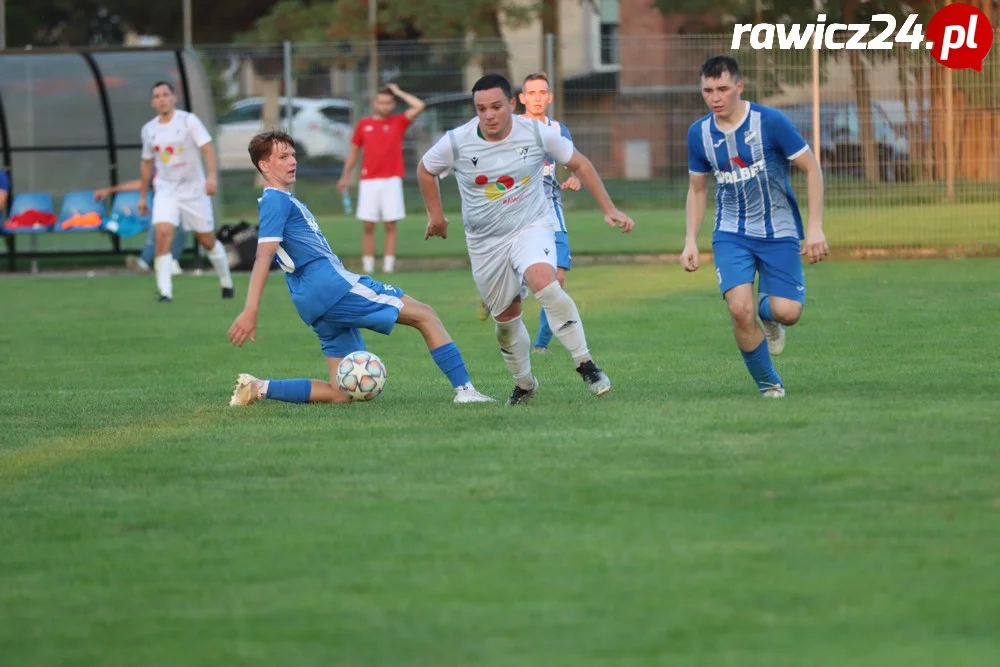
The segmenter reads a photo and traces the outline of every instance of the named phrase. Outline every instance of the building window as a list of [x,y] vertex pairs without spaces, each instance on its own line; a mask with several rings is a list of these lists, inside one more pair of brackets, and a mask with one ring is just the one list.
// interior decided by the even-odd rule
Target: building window
[[601,65],[619,65],[618,30],[618,24],[602,23],[600,27],[600,37],[601,41],[600,60]]
[[600,0],[600,65],[605,66],[619,65],[619,55],[618,32],[620,20],[619,0]]

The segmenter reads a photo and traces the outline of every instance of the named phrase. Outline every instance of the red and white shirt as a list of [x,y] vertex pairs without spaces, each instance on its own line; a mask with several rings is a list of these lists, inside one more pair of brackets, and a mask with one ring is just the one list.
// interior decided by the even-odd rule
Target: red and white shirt
[[356,127],[352,140],[353,144],[364,150],[360,179],[372,179],[398,177],[404,177],[403,143],[405,133],[411,123],[404,114],[396,114],[381,119],[370,117],[363,118]]

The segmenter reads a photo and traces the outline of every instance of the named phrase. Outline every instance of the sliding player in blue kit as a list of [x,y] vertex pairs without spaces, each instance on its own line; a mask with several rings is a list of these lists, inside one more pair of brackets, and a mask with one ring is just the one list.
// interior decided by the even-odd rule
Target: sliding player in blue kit
[[259,202],[260,225],[257,252],[251,275],[245,307],[229,330],[229,341],[240,348],[247,339],[254,340],[260,301],[272,264],[276,260],[284,272],[292,300],[300,317],[316,333],[328,363],[331,381],[302,379],[262,380],[248,374],[240,374],[229,405],[242,407],[264,398],[295,403],[347,403],[350,399],[337,387],[336,372],[341,359],[351,352],[366,349],[358,329],[364,328],[388,335],[397,322],[417,329],[423,336],[434,360],[454,387],[454,403],[481,403],[494,401],[473,387],[460,352],[432,308],[405,295],[400,289],[348,271],[332,251],[310,211],[289,192],[296,176],[295,142],[285,132],[273,131],[259,134],[252,139],[248,148],[253,165],[262,175],[267,186]]
[[[785,344],[785,327],[798,322],[805,302],[805,285],[801,254],[814,264],[829,254],[822,226],[823,184],[822,171],[811,149],[787,117],[778,110],[742,100],[743,83],[736,60],[721,55],[707,60],[700,71],[702,95],[712,112],[692,124],[687,137],[690,180],[686,208],[687,237],[680,261],[688,272],[699,267],[697,237],[706,209],[709,174],[716,179],[716,210],[712,244],[719,286],[731,314],[735,337],[747,368],[764,397],[783,398],[786,390],[770,356],[782,354]],[[807,173],[808,220],[804,233],[801,215],[789,179],[790,164]],[[759,272],[758,297],[754,300],[753,281]]]

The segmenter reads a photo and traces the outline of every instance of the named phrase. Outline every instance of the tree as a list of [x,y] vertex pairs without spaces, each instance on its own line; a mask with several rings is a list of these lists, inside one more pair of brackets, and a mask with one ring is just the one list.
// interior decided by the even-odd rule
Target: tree
[[[379,0],[377,6],[377,37],[380,42],[401,39],[448,40],[464,40],[469,34],[479,38],[472,53],[482,57],[484,66],[492,71],[509,72],[507,49],[501,37],[501,26],[521,26],[537,17],[539,8],[536,4],[524,5],[513,0],[466,0],[460,3],[449,0]],[[304,2],[300,0],[282,0],[254,24],[253,29],[244,34],[245,38],[261,41],[284,39],[312,42],[343,41],[362,45],[365,40],[358,37],[369,35],[368,0],[334,0],[330,2]],[[356,50],[351,55],[361,58],[361,53]]]
[[[41,3],[30,0],[8,0],[6,4],[8,45],[13,48],[29,45],[64,46],[79,46],[91,43],[90,22],[102,9],[139,33],[160,36],[168,45],[182,42],[183,25],[182,6],[180,0],[165,2],[138,2],[134,0],[51,0]],[[249,29],[255,20],[269,11],[275,0],[242,0],[238,3],[223,3],[192,2],[194,17],[192,29],[195,43],[212,43],[229,42],[234,34]]]

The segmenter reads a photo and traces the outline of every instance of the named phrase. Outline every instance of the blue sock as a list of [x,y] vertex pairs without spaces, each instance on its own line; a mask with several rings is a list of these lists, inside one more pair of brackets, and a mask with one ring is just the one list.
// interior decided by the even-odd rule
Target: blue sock
[[781,380],[772,363],[766,341],[764,339],[756,349],[750,352],[740,350],[748,370],[762,392],[774,385],[781,384]]
[[766,295],[761,295],[758,310],[758,314],[761,319],[766,321],[773,320],[773,316],[770,303],[770,296]]
[[281,401],[295,403],[308,403],[311,391],[311,381],[308,379],[287,379],[285,380],[269,380],[266,398]]
[[451,383],[454,389],[470,383],[470,377],[467,370],[459,349],[452,341],[431,351],[432,358]]
[[540,322],[536,340],[534,347],[548,347],[553,335],[548,322],[546,311],[542,308],[540,315]]

